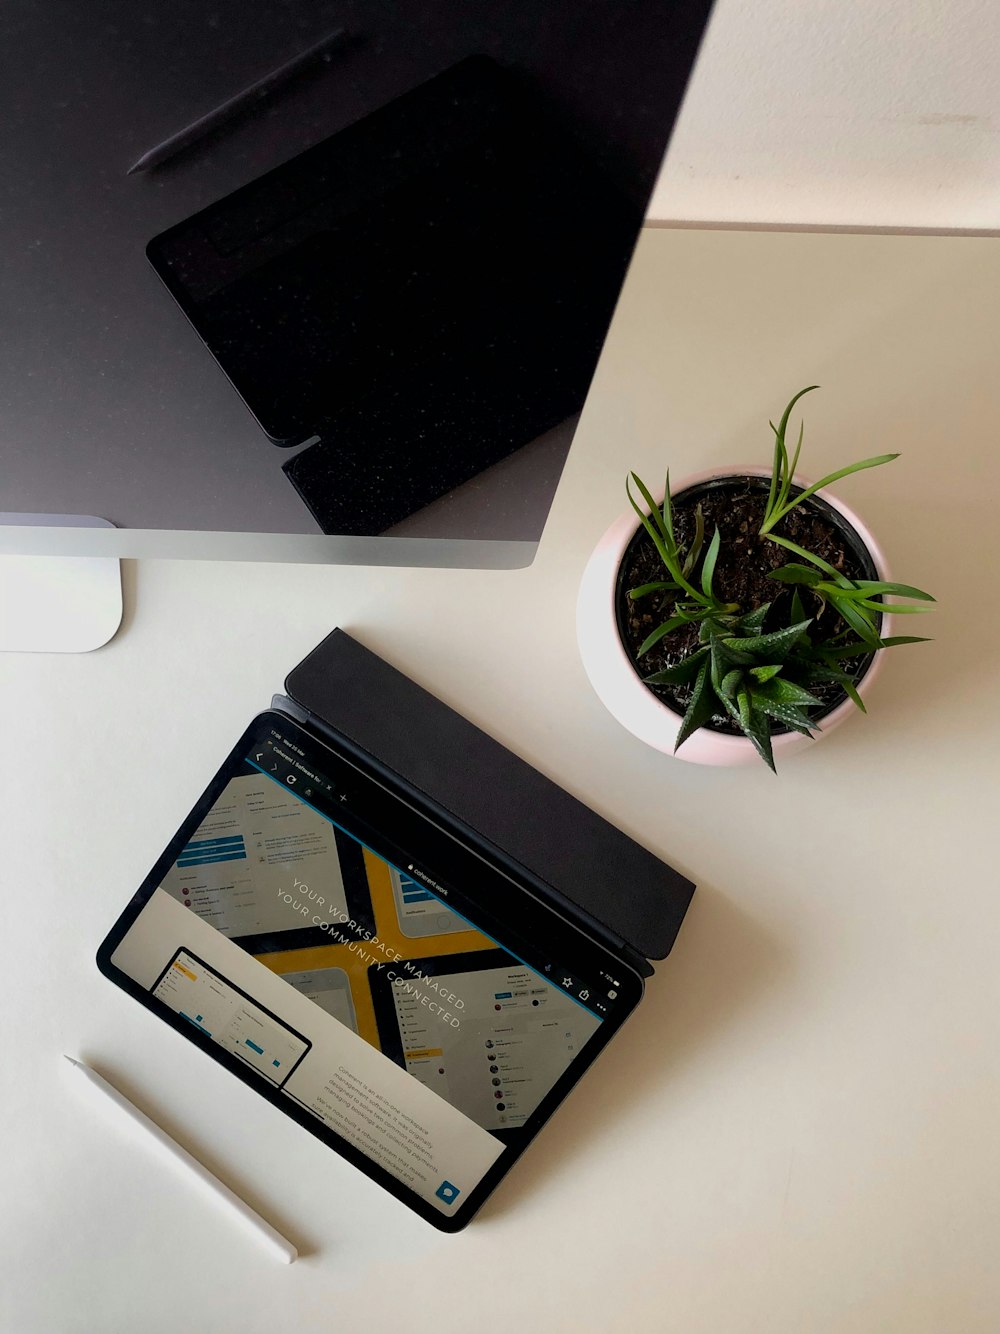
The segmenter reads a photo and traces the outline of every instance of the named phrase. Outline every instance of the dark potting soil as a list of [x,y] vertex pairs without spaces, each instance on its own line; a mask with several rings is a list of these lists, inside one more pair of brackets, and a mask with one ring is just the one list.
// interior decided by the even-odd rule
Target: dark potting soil
[[[720,600],[737,604],[744,612],[772,603],[765,630],[787,624],[793,589],[767,577],[772,570],[799,560],[794,554],[758,535],[769,488],[768,477],[718,480],[689,489],[673,501],[674,531],[681,550],[687,549],[694,536],[696,507],[700,504],[704,520],[706,549],[717,525],[722,538],[712,586]],[[651,539],[641,528],[627,549],[620,568],[616,598],[619,631],[635,670],[642,679],[684,659],[699,646],[697,625],[679,627],[638,660],[637,651],[648,635],[671,615],[675,595],[658,591],[634,600],[627,595],[630,589],[668,577]],[[811,497],[782,520],[774,530],[853,579],[877,578],[872,559],[854,530],[840,514],[822,500]],[[841,618],[804,589],[799,589],[807,615],[815,618],[809,631],[815,643],[830,639],[845,629]],[[651,685],[647,688],[683,715],[692,691],[687,686]],[[846,694],[836,682],[811,687],[826,706],[810,715],[817,720],[837,706]],[[840,664],[856,681],[863,675],[871,659],[870,653]],[[718,714],[707,725],[717,731],[739,734],[728,715]]]

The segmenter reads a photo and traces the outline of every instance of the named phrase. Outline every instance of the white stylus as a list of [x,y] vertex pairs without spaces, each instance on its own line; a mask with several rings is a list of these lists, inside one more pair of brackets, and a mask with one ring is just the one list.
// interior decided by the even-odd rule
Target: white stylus
[[142,1127],[177,1161],[181,1163],[237,1215],[287,1263],[295,1262],[298,1254],[296,1248],[200,1162],[172,1139],[165,1131],[135,1106],[118,1090],[95,1071],[83,1063],[66,1055],[65,1059],[95,1087],[116,1104],[136,1123]]

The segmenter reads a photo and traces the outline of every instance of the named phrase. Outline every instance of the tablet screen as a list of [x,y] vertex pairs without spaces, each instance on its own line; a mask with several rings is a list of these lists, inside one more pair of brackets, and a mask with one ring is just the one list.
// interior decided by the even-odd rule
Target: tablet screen
[[473,953],[414,961],[423,977],[433,977],[443,995],[463,998],[462,1024],[439,1027],[424,1013],[416,987],[405,976],[393,978],[376,970],[369,979],[375,1001],[381,1048],[418,1080],[483,1127],[494,1131],[523,1126],[559,1077],[600,1026],[601,1018],[501,950],[484,949]]
[[468,1219],[639,999],[639,976],[472,849],[416,811],[412,805],[282,714],[268,713],[255,720],[159,861],[98,953],[102,971],[438,1226],[454,1231]]

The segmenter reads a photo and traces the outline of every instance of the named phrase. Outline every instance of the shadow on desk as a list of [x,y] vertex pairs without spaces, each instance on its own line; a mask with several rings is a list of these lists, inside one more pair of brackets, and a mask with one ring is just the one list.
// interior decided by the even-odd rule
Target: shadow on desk
[[619,1124],[627,1108],[668,1088],[679,1067],[710,1047],[716,1035],[750,1011],[760,998],[782,986],[793,967],[790,953],[731,899],[701,881],[672,954],[648,982],[645,997],[638,1010],[553,1118],[559,1132],[548,1126],[478,1217],[482,1224],[518,1206],[523,1199],[545,1188],[548,1177],[561,1173],[595,1149]]

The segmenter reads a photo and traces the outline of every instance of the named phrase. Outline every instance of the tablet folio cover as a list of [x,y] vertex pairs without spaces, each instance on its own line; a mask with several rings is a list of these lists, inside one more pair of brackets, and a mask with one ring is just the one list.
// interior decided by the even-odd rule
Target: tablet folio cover
[[384,780],[469,844],[479,844],[493,860],[524,875],[544,897],[621,952],[644,974],[652,972],[646,960],[665,958],[674,941],[695,888],[691,882],[339,628],[334,630],[285,679],[286,694],[320,730],[327,730],[380,771]]

